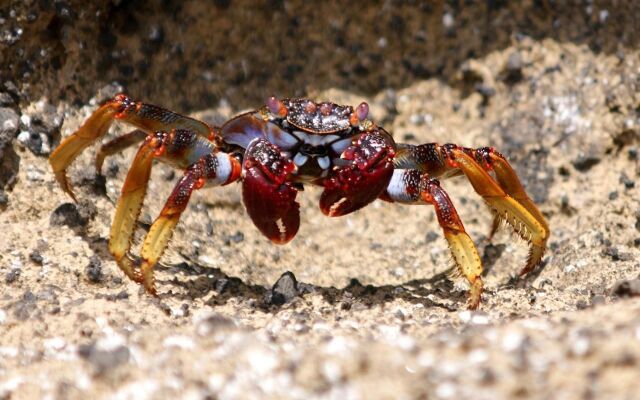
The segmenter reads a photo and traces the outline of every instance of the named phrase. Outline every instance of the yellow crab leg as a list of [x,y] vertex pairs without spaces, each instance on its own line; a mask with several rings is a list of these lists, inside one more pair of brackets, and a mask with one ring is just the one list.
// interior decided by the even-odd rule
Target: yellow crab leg
[[129,252],[136,222],[142,206],[149,180],[155,149],[148,139],[139,149],[129,170],[117,202],[115,215],[112,223],[109,244],[109,249],[119,266],[127,276],[137,282],[141,282],[141,278],[136,268],[135,262]]
[[[477,193],[481,195],[496,215],[490,236],[495,232],[501,219],[506,221],[525,240],[530,243],[530,250],[526,266],[521,270],[520,275],[528,273],[538,265],[543,257],[549,235],[549,228],[545,219],[526,193],[515,172],[503,156],[492,148],[469,149],[452,144],[441,145],[434,143],[415,146],[401,144],[394,164],[400,168],[415,168],[432,176],[445,178],[465,174]],[[488,171],[494,171],[496,179],[489,175]]]
[[434,206],[439,224],[442,228],[457,269],[461,275],[465,277],[471,286],[467,304],[468,309],[475,309],[479,306],[483,289],[483,282],[481,276],[483,270],[480,257],[473,242],[466,232],[454,206],[446,192],[442,189],[438,181],[415,169],[396,169],[386,190],[382,197],[383,200],[407,204],[421,204],[428,203]]
[[81,152],[92,143],[107,132],[115,116],[119,110],[118,106],[112,101],[104,105],[94,112],[74,134],[64,139],[56,149],[52,153],[49,160],[56,178],[62,189],[68,194],[77,202],[77,200],[68,181],[66,174],[66,169]]
[[496,162],[496,174],[502,187],[495,181],[475,159],[461,148],[451,148],[448,150],[453,167],[458,168],[464,173],[477,193],[481,195],[495,213],[506,221],[522,238],[530,243],[530,250],[526,265],[520,272],[521,276],[534,269],[541,261],[545,251],[549,233],[549,228],[544,218],[526,194],[515,174],[504,158],[495,156],[490,159]]

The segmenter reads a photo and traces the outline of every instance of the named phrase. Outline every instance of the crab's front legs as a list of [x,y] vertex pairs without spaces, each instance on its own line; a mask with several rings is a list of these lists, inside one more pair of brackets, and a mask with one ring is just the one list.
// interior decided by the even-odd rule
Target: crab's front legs
[[483,288],[483,282],[481,278],[482,268],[481,260],[473,242],[466,232],[454,206],[446,192],[441,187],[438,180],[431,178],[417,170],[409,169],[405,170],[395,170],[386,192],[381,196],[385,200],[408,204],[430,204],[434,206],[439,224],[442,228],[457,268],[470,284],[470,291],[467,305],[469,309],[476,309],[479,305]]

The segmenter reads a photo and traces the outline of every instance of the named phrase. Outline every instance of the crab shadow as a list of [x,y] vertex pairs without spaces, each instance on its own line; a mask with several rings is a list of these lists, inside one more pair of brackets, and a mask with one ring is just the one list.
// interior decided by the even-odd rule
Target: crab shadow
[[251,307],[276,314],[284,304],[309,294],[320,295],[330,305],[349,311],[353,305],[369,308],[398,300],[431,308],[436,307],[451,311],[463,310],[467,297],[467,291],[455,288],[449,277],[451,270],[444,271],[426,279],[418,279],[395,285],[364,285],[354,278],[345,287],[319,286],[297,281],[292,272],[285,272],[271,288],[265,286],[248,283],[237,277],[230,276],[217,268],[199,265],[195,262],[190,261],[172,265],[157,265],[157,270],[165,276],[173,275],[173,278],[166,280],[158,279],[158,285],[172,288],[160,295],[161,300],[170,298],[188,301],[207,297],[206,304],[213,306],[223,305],[233,299],[239,299]]

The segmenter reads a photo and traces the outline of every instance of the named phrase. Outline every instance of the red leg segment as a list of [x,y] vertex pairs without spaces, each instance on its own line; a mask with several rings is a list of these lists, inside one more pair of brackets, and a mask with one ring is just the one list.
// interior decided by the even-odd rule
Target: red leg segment
[[104,161],[106,157],[120,152],[130,147],[143,141],[147,137],[147,133],[139,128],[133,131],[118,137],[102,145],[96,155],[95,164],[97,174],[101,175]]
[[158,217],[152,225],[144,241],[141,252],[141,259],[142,263],[140,268],[142,283],[149,294],[156,294],[153,269],[165,250],[182,213],[185,209],[194,190],[201,188],[206,184],[215,186],[228,184],[240,178],[240,164],[234,157],[225,153],[219,152],[218,153],[205,155],[197,162],[189,167],[175,187]]
[[483,289],[481,261],[473,242],[466,232],[454,206],[446,192],[441,188],[439,182],[416,170],[396,170],[385,192],[382,197],[384,200],[410,204],[428,203],[434,206],[438,220],[447,241],[457,269],[467,280],[471,287],[467,307],[475,310],[479,305]]

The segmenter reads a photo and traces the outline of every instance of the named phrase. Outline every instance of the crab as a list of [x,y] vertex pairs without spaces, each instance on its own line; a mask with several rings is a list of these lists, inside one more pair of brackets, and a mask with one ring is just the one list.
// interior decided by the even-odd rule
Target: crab
[[[241,182],[243,203],[255,226],[274,243],[285,244],[294,238],[300,226],[299,205],[295,198],[305,184],[324,187],[318,206],[326,216],[337,217],[354,212],[377,200],[403,204],[428,204],[433,205],[457,270],[470,284],[467,307],[475,310],[480,304],[483,287],[481,259],[451,200],[438,180],[463,175],[495,214],[490,238],[503,221],[529,243],[529,256],[519,275],[528,274],[541,262],[549,235],[547,222],[525,191],[518,177],[505,157],[491,147],[469,148],[456,145],[431,143],[416,145],[396,143],[388,132],[369,118],[369,105],[364,102],[355,107],[301,98],[269,98],[261,108],[238,115],[218,128],[154,105],[136,101],[124,94],[118,94],[95,111],[76,132],[61,142],[49,159],[57,180],[64,191],[77,201],[67,177],[66,169],[82,151],[105,134],[114,121],[122,121],[137,128],[103,145],[96,155],[96,170],[100,174],[105,157],[142,142],[124,181],[110,232],[109,249],[121,270],[134,281],[143,285],[148,294],[157,295],[153,273],[193,192],[201,188]],[[132,238],[144,199],[154,159],[184,171],[156,220],[152,224],[144,240],[139,257],[131,253]]]

